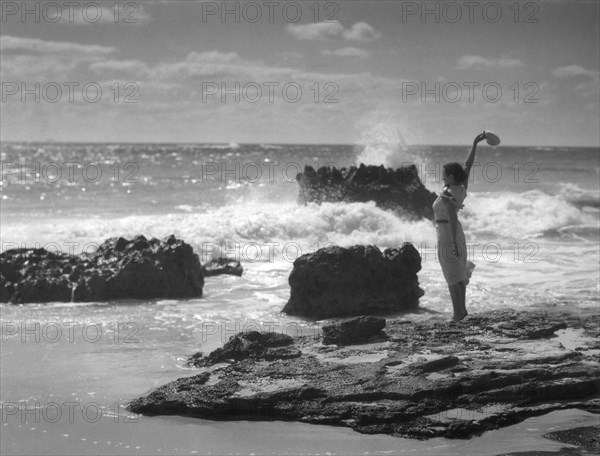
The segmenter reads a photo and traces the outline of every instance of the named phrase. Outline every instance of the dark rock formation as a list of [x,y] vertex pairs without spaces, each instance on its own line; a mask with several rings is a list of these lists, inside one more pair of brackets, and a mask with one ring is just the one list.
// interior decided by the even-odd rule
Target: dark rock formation
[[251,332],[237,334],[229,339],[222,348],[217,349],[211,353],[206,357],[200,352],[191,356],[188,361],[188,365],[192,365],[197,367],[206,366],[211,366],[218,363],[237,361],[246,359],[265,360],[284,359],[297,357],[301,355],[300,350],[288,347],[293,344],[293,338],[287,335],[275,333],[261,333],[257,331],[249,331]]
[[320,319],[371,314],[389,314],[416,308],[423,291],[419,286],[417,273],[421,268],[421,259],[417,250],[410,243],[405,243],[401,249],[386,249],[383,253],[375,246],[354,246],[347,249],[335,246],[320,249],[314,253],[302,255],[294,261],[294,266],[289,278],[289,283],[291,287],[290,298],[282,311],[287,314],[314,319]]
[[8,283],[6,278],[5,277],[1,272],[0,274],[0,302],[8,302],[10,298],[10,291],[7,287]]
[[242,276],[243,268],[239,262],[232,259],[226,258],[214,258],[208,262],[202,265],[203,272],[203,276],[205,277],[221,275],[227,275]]
[[[362,433],[379,433],[422,439],[437,437],[466,438],[497,428],[507,426],[561,409],[582,409],[594,413],[600,413],[600,348],[598,319],[581,320],[564,313],[518,312],[509,310],[469,316],[458,323],[436,320],[414,324],[409,321],[388,320],[385,329],[387,341],[362,346],[338,347],[321,344],[318,338],[305,336],[296,338],[290,344],[288,338],[274,339],[301,353],[298,357],[272,356],[270,362],[254,354],[266,349],[271,336],[258,340],[258,336],[240,336],[231,345],[256,343],[264,348],[236,351],[247,356],[211,354],[206,365],[229,358],[238,359],[225,366],[217,366],[196,376],[176,380],[129,404],[130,411],[145,414],[175,414],[222,420],[292,420],[309,423],[346,426]],[[577,339],[577,347],[567,350],[555,334],[536,339],[529,338],[532,329],[565,323],[569,332],[560,337]]]
[[1,302],[25,303],[30,302],[71,301],[73,283],[69,277],[73,274],[78,263],[78,259],[65,254],[58,254],[41,249],[11,249],[0,254],[0,271],[2,283]]
[[123,238],[109,238],[92,254],[83,254],[78,256],[49,252],[43,249],[12,249],[0,254],[0,270],[2,277],[1,301],[18,303],[49,302],[55,301],[74,302],[103,301],[120,299],[184,298],[201,296],[204,281],[198,256],[194,253],[192,247],[171,235],[163,240],[153,239],[148,240],[140,235],[129,241]]
[[323,335],[323,343],[327,345],[329,344],[346,345],[358,344],[369,340],[376,336],[382,336],[381,330],[385,327],[385,319],[376,317],[364,316],[342,321],[336,321],[322,327]]
[[362,202],[373,201],[380,207],[391,210],[407,218],[433,218],[432,204],[436,198],[435,194],[427,190],[419,179],[416,165],[394,169],[381,166],[366,166],[362,164],[358,167],[353,166],[349,168],[322,167],[316,170],[310,166],[306,166],[303,173],[298,174],[296,178],[300,187],[298,199],[299,203],[318,202]]

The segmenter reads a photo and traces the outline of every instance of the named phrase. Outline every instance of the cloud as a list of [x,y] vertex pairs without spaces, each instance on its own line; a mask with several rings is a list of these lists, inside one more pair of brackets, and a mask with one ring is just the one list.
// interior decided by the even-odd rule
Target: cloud
[[580,76],[584,76],[592,78],[592,79],[598,77],[598,72],[596,71],[586,69],[578,65],[570,65],[568,66],[563,66],[555,69],[552,73],[553,76],[560,79]]
[[523,66],[524,64],[521,60],[510,58],[488,58],[477,55],[464,55],[460,57],[457,65],[459,69],[473,69],[471,68],[480,69],[505,68],[513,68]]
[[[87,140],[99,140],[93,127],[98,121],[115,123],[104,129],[112,134],[127,130],[130,138],[139,134],[146,138],[189,138],[190,132],[200,122],[202,137],[221,133],[225,124],[231,121],[244,126],[234,134],[242,134],[245,127],[248,140],[252,139],[260,125],[270,124],[275,135],[290,128],[289,118],[294,117],[303,128],[298,134],[310,135],[314,125],[330,124],[336,132],[350,130],[354,115],[388,102],[401,91],[401,81],[364,72],[331,73],[311,70],[299,64],[270,63],[263,60],[246,57],[242,54],[200,48],[177,59],[167,59],[154,62],[133,58],[120,58],[118,48],[81,44],[2,37],[2,48],[11,50],[2,56],[2,73],[10,73],[9,81],[26,81],[30,88],[34,82],[97,82],[105,92],[101,102],[92,104],[85,102],[75,88],[75,103],[70,103],[64,95],[60,103],[39,105],[29,104],[33,119],[27,119],[27,125],[46,125],[46,131],[56,131],[64,138],[79,139],[78,131],[85,132]],[[25,119],[23,104],[16,101],[7,105],[6,118]],[[116,103],[113,98],[116,92],[109,90],[119,81],[121,99],[132,95],[139,103]],[[25,135],[24,121],[7,127],[13,136]],[[301,98],[295,103],[288,100],[297,95],[294,89],[283,91],[290,84],[300,88]],[[355,54],[361,49],[340,47],[334,53]],[[244,97],[253,98],[259,91],[263,92],[258,103],[248,102]],[[134,83],[135,92],[125,83]],[[48,134],[38,129],[36,135]],[[168,123],[168,134],[162,127]]]
[[337,21],[324,22],[304,24],[288,24],[286,28],[289,33],[298,39],[311,41],[316,40],[343,39],[348,41],[361,42],[368,42],[379,38],[382,34],[365,22],[358,22],[347,29]]
[[330,38],[336,38],[340,36],[344,30],[343,26],[338,21],[332,21],[330,22],[324,22],[305,24],[287,24],[287,31],[299,40],[322,40]]
[[106,60],[108,61],[95,62],[90,65],[91,70],[97,73],[104,73],[108,72],[113,73],[119,73],[129,75],[134,75],[138,77],[147,77],[150,75],[150,71],[148,67],[145,63],[138,60]]
[[250,61],[242,59],[236,52],[229,52],[225,53],[213,50],[205,52],[190,52],[184,60],[176,62],[162,63],[157,64],[153,69],[153,77],[162,80],[174,80],[180,82],[199,80],[203,81],[209,78],[224,80],[252,81],[261,75],[268,77],[268,68],[260,61]]
[[0,50],[3,52],[28,53],[49,54],[64,53],[88,55],[106,55],[118,52],[117,48],[98,45],[85,45],[68,42],[58,42],[48,41],[30,38],[23,38],[11,36],[0,36]]
[[117,48],[98,45],[91,45],[66,42],[46,41],[30,38],[23,38],[5,35],[0,38],[0,50],[2,54],[2,64],[0,68],[0,77],[5,80],[16,79],[26,81],[54,81],[58,80],[71,81],[75,76],[74,71],[84,68],[91,63],[104,61],[108,58],[119,52]]
[[218,51],[209,51],[200,53],[193,51],[186,57],[186,61],[190,62],[205,63],[219,63],[224,64],[237,63],[241,61],[241,60],[238,54],[234,52],[223,53]]
[[170,62],[160,62],[151,66],[140,60],[118,60],[112,59],[91,63],[90,69],[106,78],[116,74],[128,76],[137,80],[143,80],[176,84],[181,85],[199,80],[204,80],[209,77],[225,81],[267,81],[271,78],[290,78],[294,72],[293,68],[279,67],[270,67],[262,61],[244,59],[234,52],[222,52],[215,50],[201,52],[193,51],[189,53],[181,60]]
[[348,30],[343,31],[342,35],[345,39],[349,41],[364,42],[369,42],[378,39],[381,35],[381,33],[374,29],[372,26],[365,22],[357,22]]
[[348,57],[367,58],[370,56],[370,52],[366,50],[358,48],[352,47],[346,47],[341,49],[331,50],[323,50],[322,54],[327,56]]
[[577,103],[578,106],[591,102],[599,106],[600,100],[600,74],[598,71],[587,69],[579,65],[571,65],[559,67],[552,71],[552,76],[557,80],[554,85],[565,103]]
[[[362,106],[362,97],[369,92],[374,95],[368,98],[373,102],[377,99],[386,99],[390,93],[398,93],[402,87],[400,80],[376,76],[370,73],[331,73],[311,72],[299,67],[289,66],[270,65],[261,60],[247,59],[233,52],[221,52],[213,50],[204,52],[190,52],[185,58],[172,62],[160,62],[152,66],[138,60],[108,60],[91,63],[90,68],[104,80],[119,79],[134,81],[144,89],[153,88],[153,96],[146,99],[146,103],[151,103],[150,98],[157,99],[168,91],[175,96],[177,104],[183,100],[200,96],[203,83],[217,84],[218,88],[225,87],[230,90],[250,84],[258,85],[266,92],[274,90],[276,97],[281,98],[283,87],[291,83],[300,85],[303,90],[309,93],[309,87],[319,87],[319,97],[331,96],[352,104],[357,99]],[[363,50],[355,48],[343,48],[329,52],[342,56],[363,55]],[[267,89],[267,83],[273,85],[273,89]],[[187,93],[187,97],[181,97],[181,93]]]
[[285,62],[293,62],[297,63],[303,61],[304,59],[304,55],[298,52],[292,51],[284,51],[281,55],[280,61]]

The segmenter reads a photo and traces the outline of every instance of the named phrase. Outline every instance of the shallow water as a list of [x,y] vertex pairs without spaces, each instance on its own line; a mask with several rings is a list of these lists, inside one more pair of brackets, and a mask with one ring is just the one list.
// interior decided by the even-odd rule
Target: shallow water
[[[387,436],[362,435],[348,429],[295,423],[274,422],[264,423],[241,421],[232,423],[214,422],[182,417],[138,417],[135,423],[115,422],[113,418],[102,419],[96,423],[78,422],[63,424],[31,423],[3,424],[4,433],[8,438],[2,441],[2,454],[55,455],[163,455],[167,454],[180,455],[412,455],[443,456],[452,455],[492,456],[502,453],[533,450],[557,452],[566,445],[543,438],[544,434],[561,429],[597,425],[600,421],[598,416],[579,410],[567,410],[555,412],[465,441],[435,438],[427,441],[418,441]],[[6,432],[10,426],[10,435]]]

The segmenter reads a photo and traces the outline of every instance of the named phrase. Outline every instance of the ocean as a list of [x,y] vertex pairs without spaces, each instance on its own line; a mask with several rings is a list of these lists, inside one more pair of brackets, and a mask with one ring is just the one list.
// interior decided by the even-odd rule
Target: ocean
[[[395,167],[415,163],[422,181],[433,192],[442,189],[441,166],[448,161],[464,161],[469,146],[402,146],[385,143],[367,145],[201,144],[112,144],[2,143],[1,236],[2,249],[25,247],[76,253],[92,250],[107,237],[143,235],[158,238],[173,234],[191,244],[203,262],[218,254],[237,258],[245,269],[242,277],[223,276],[207,278],[202,299],[175,300],[1,305],[1,348],[2,454],[496,454],[509,451],[555,450],[561,446],[540,436],[549,430],[597,422],[596,416],[582,411],[558,412],[465,441],[435,439],[423,442],[385,436],[361,435],[348,429],[281,422],[218,422],[180,417],[142,417],[129,415],[123,407],[132,399],[178,377],[195,375],[197,371],[185,367],[185,357],[200,350],[206,353],[222,344],[235,332],[254,329],[308,335],[319,333],[319,324],[279,314],[289,296],[288,277],[296,257],[329,245],[375,244],[382,249],[412,242],[421,254],[423,267],[418,279],[425,292],[418,312],[397,317],[414,320],[452,317],[452,305],[435,253],[435,229],[431,221],[407,221],[370,203],[298,204],[296,174],[306,166],[349,166],[362,163]],[[558,309],[581,315],[598,312],[600,304],[600,150],[596,148],[479,146],[463,210],[458,214],[467,237],[468,259],[477,265],[467,291],[467,309],[471,313],[500,309]]]

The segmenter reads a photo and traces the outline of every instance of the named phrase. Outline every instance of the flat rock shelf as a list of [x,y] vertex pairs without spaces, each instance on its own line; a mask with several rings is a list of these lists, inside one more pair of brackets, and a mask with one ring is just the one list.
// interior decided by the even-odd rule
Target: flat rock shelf
[[436,437],[467,438],[556,410],[576,408],[599,414],[600,356],[600,315],[586,318],[577,318],[567,313],[505,310],[472,315],[457,323],[437,320],[415,323],[399,318],[386,320],[384,329],[366,340],[362,336],[358,344],[324,345],[321,337],[291,337],[280,334],[251,332],[235,335],[224,346],[207,356],[197,352],[189,358],[189,364],[201,368],[198,375],[173,381],[130,403],[129,409],[133,412],[150,415],[183,415],[216,420],[285,420],[350,427],[358,432],[369,434],[380,433],[419,439]]

